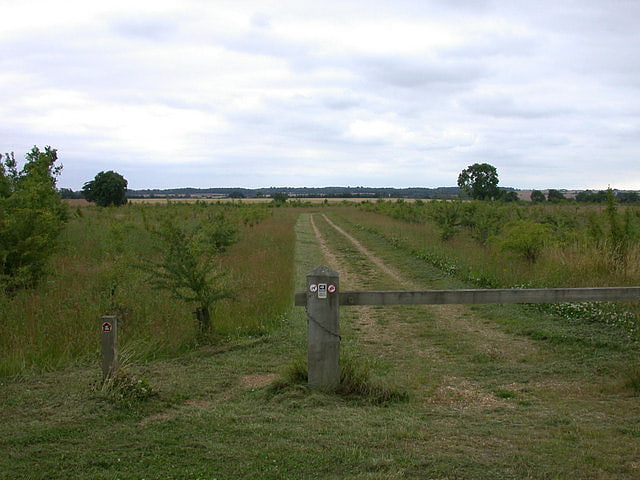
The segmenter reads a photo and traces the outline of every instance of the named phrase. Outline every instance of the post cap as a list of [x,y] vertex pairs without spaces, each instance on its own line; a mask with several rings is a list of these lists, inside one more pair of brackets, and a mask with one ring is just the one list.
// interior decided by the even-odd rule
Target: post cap
[[315,268],[307,273],[307,276],[317,276],[334,277],[338,277],[339,273],[336,271],[327,266],[322,265],[324,266],[319,266]]

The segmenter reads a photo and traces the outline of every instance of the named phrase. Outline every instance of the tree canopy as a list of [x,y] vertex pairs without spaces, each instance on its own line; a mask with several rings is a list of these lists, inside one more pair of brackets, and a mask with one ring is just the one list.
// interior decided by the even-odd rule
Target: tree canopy
[[57,239],[66,219],[66,208],[56,190],[56,178],[62,167],[56,164],[57,158],[57,151],[48,146],[42,152],[35,145],[26,156],[26,162],[20,171],[13,153],[0,156],[0,288],[11,289],[33,285],[44,275],[46,265],[57,244]]
[[122,175],[113,171],[100,171],[93,180],[85,183],[83,187],[83,195],[87,201],[94,202],[99,206],[116,206],[123,205],[127,203],[126,197],[127,181]]
[[457,183],[460,188],[474,199],[481,200],[488,200],[497,198],[500,193],[498,187],[498,178],[497,169],[492,165],[485,163],[476,163],[469,166],[459,174]]
[[538,203],[545,202],[546,198],[543,192],[539,190],[532,190],[530,197],[532,202],[534,203]]
[[560,191],[553,189],[549,189],[547,194],[547,198],[549,202],[556,203],[567,199],[566,198]]

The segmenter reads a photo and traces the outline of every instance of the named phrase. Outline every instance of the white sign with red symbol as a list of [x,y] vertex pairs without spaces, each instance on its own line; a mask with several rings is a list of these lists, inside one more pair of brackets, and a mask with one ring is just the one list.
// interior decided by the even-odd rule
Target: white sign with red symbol
[[327,284],[321,283],[323,284],[310,284],[308,288],[310,293],[315,294],[317,293],[317,298],[323,299],[327,298],[327,294],[333,294],[337,291],[336,285],[332,284]]

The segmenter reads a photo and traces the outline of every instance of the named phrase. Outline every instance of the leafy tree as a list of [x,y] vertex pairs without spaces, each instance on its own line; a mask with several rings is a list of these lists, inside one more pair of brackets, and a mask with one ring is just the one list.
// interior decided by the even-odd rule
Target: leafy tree
[[518,194],[514,191],[500,190],[499,193],[499,199],[506,202],[515,202],[519,200]]
[[127,181],[122,175],[113,171],[100,171],[93,180],[85,183],[83,187],[83,194],[86,199],[91,202],[95,202],[99,206],[116,206],[123,205],[127,203],[126,197]]
[[451,201],[444,200],[440,201],[435,201],[430,203],[429,216],[440,229],[440,236],[443,240],[447,240],[453,237],[457,229],[463,222],[463,206],[461,201]]
[[538,203],[545,202],[546,200],[544,193],[538,190],[532,190],[531,195],[531,202],[534,203]]
[[497,206],[496,204],[487,202],[466,202],[462,204],[465,206],[463,225],[469,228],[472,237],[482,244],[485,244],[490,237],[500,232],[501,226],[505,223],[506,219],[505,214],[506,210]]
[[605,191],[594,192],[589,190],[580,192],[576,196],[576,202],[595,203],[605,203],[607,200],[607,192]]
[[62,199],[81,199],[82,197],[81,193],[75,192],[71,189],[67,188],[62,188],[58,190],[58,191]]
[[566,200],[566,198],[562,193],[557,190],[551,188],[548,192],[547,197],[548,201],[553,203],[557,203]]
[[633,191],[629,191],[631,192],[621,192],[617,194],[617,198],[619,202],[624,203],[635,203],[639,201],[640,201],[640,196],[637,192]]
[[287,201],[289,197],[286,193],[274,193],[272,196],[274,204],[277,206],[281,206],[285,204]]
[[492,165],[485,163],[480,164],[476,163],[464,169],[459,175],[457,183],[460,188],[474,199],[481,200],[488,200],[496,198],[499,196],[497,169]]
[[196,305],[195,313],[201,334],[206,334],[211,328],[210,308],[219,300],[232,297],[233,293],[227,286],[225,273],[217,271],[215,257],[235,241],[237,234],[237,228],[222,216],[213,221],[209,219],[190,228],[179,225],[173,218],[166,219],[159,228],[153,231],[158,240],[159,260],[145,266],[152,285],[169,291],[174,297]]
[[27,155],[23,169],[19,171],[13,153],[0,156],[0,287],[11,290],[23,286],[33,285],[43,276],[47,262],[55,250],[58,236],[66,220],[66,207],[56,189],[56,178],[63,167],[56,165],[57,151],[48,146],[42,152],[35,145]]

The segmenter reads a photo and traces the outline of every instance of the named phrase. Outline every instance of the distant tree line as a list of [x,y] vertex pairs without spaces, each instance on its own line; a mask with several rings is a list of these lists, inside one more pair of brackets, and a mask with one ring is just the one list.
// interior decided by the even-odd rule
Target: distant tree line
[[[458,177],[456,187],[444,187],[432,188],[420,187],[402,188],[380,187],[274,187],[258,189],[238,188],[210,188],[206,189],[190,188],[164,189],[127,190],[127,182],[121,175],[111,171],[99,173],[94,180],[86,183],[81,192],[75,192],[70,189],[59,189],[60,196],[67,199],[84,198],[101,206],[125,204],[127,198],[230,198],[234,199],[255,198],[271,198],[278,204],[284,203],[281,199],[330,198],[366,198],[461,199],[513,202],[521,199],[515,189],[500,187],[497,168],[487,163],[475,163],[462,170]],[[555,203],[574,200],[556,189],[550,189],[545,193],[539,190],[532,190],[530,199],[533,203],[548,202]],[[607,191],[597,191],[587,190],[577,194],[575,201],[587,203],[605,203],[608,197]],[[631,203],[640,201],[638,192],[614,192],[615,200],[620,203]]]
[[[610,194],[608,190],[593,191],[589,190],[578,192],[574,199],[567,198],[562,192],[551,188],[546,195],[540,190],[533,190],[531,193],[531,201],[534,203],[539,203],[547,201],[552,203],[556,203],[566,201],[574,201],[581,203],[607,203],[610,199]],[[640,196],[636,191],[620,192],[615,192],[611,191],[614,200],[619,203],[635,203],[640,201]]]

